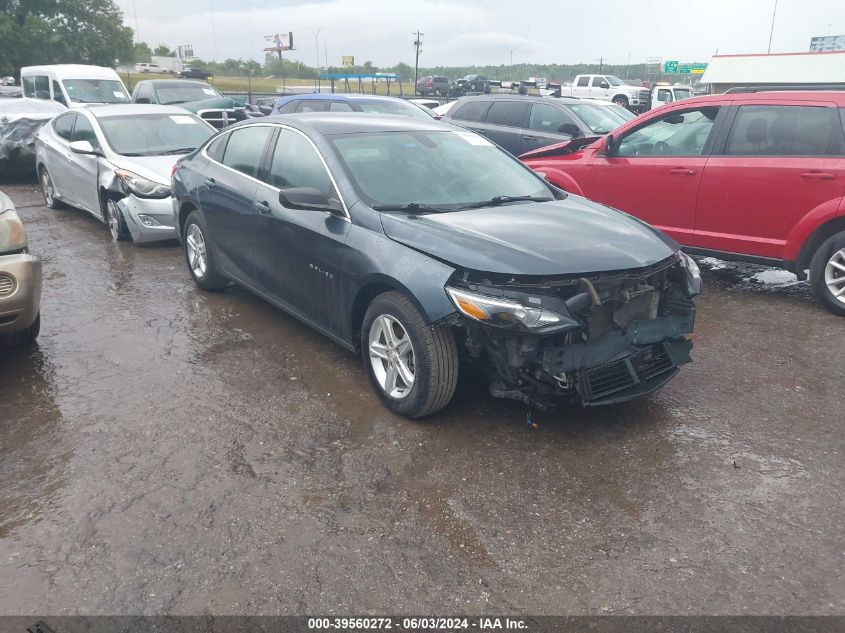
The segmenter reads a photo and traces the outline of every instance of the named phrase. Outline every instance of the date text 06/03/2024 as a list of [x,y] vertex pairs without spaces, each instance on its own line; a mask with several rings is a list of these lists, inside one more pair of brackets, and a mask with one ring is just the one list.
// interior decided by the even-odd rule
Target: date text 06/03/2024
[[527,624],[523,619],[504,617],[479,617],[475,618],[457,617],[337,617],[330,618],[324,617],[308,618],[308,629],[313,630],[381,630],[398,629],[410,631],[434,631],[472,629],[480,631],[511,630],[528,630]]

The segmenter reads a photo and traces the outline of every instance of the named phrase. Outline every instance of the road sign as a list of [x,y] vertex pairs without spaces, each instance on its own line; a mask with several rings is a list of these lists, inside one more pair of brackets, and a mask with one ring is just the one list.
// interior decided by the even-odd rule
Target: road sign
[[664,74],[703,74],[707,67],[707,63],[681,63],[677,61],[666,61],[663,66],[663,70]]
[[678,60],[668,61],[664,62],[663,69],[664,74],[674,74],[678,73]]
[[342,56],[342,67],[354,67],[355,63],[354,62],[354,56]]

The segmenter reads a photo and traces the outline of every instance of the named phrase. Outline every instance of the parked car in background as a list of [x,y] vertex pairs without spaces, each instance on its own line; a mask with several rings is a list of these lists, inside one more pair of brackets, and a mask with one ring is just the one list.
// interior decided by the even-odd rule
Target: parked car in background
[[433,110],[440,105],[440,101],[425,99],[418,98],[408,100],[419,106]]
[[600,75],[586,74],[576,76],[571,86],[562,88],[561,96],[583,97],[608,100],[636,112],[642,112],[648,109],[650,93],[649,89],[627,84],[618,77],[611,75]]
[[54,210],[64,203],[89,212],[107,225],[114,239],[144,242],[176,238],[172,222],[170,174],[177,159],[192,151],[215,133],[214,128],[195,115],[175,106],[128,105],[124,106],[107,106],[63,113],[41,129],[36,146],[36,168],[45,204]]
[[461,89],[464,93],[469,92],[489,94],[491,90],[489,79],[481,75],[474,74],[470,74],[459,80],[458,83]]
[[672,103],[634,119],[603,139],[575,151],[563,144],[523,155],[525,162],[563,189],[624,210],[668,233],[693,253],[713,255],[723,259],[755,262],[785,268],[804,278],[806,269],[816,297],[836,314],[845,315],[845,111],[845,92],[791,92],[730,93],[698,97]]
[[443,116],[444,120],[451,122],[481,134],[515,155],[568,139],[590,136],[598,136],[609,132],[625,122],[623,118],[601,106],[586,100],[501,94],[463,97]]
[[272,112],[275,104],[279,97],[263,97],[255,100],[254,104],[258,109],[264,116],[269,116]]
[[0,77],[0,86],[13,86],[15,85],[15,81],[14,77],[10,76],[3,76],[5,77]]
[[359,351],[376,393],[392,412],[416,419],[448,405],[458,381],[459,356],[488,372],[491,394],[544,408],[561,399],[595,405],[628,400],[653,391],[672,378],[689,358],[695,309],[692,299],[701,289],[696,266],[668,237],[629,216],[558,190],[481,136],[431,119],[319,113],[235,125],[177,164],[173,177],[174,212],[191,278],[204,290],[220,290],[233,280],[352,350]]
[[0,191],[0,342],[13,343],[32,343],[40,333],[40,307],[42,280],[41,259],[29,252],[26,232],[11,200],[4,193]]
[[192,79],[208,80],[213,78],[213,74],[207,71],[201,69],[185,67],[180,71],[176,74],[181,78]]
[[0,99],[0,175],[14,170],[23,169],[30,173],[34,164],[36,134],[42,125],[59,113],[65,111],[65,107],[53,101],[40,100],[25,97],[19,98]]
[[433,108],[433,112],[440,117],[444,117],[447,112],[454,106],[457,101],[451,101]]
[[43,100],[53,100],[67,107],[85,107],[96,104],[124,104],[129,102],[129,95],[122,81],[115,71],[110,68],[96,66],[72,64],[23,67],[21,73],[23,96]]
[[161,79],[163,80],[142,80],[137,83],[132,94],[132,103],[144,104],[176,105],[196,114],[214,127],[220,129],[247,118],[243,100],[236,100],[222,95],[209,84],[201,81],[189,80]]
[[135,72],[142,73],[148,73],[165,74],[169,72],[168,70],[159,65],[155,63],[136,63],[134,69],[135,67]]
[[650,108],[654,109],[663,105],[692,97],[693,93],[692,88],[688,85],[681,84],[679,85],[655,86],[652,91],[650,102]]
[[397,97],[377,96],[361,94],[315,93],[284,96],[277,99],[272,114],[281,114],[315,112],[361,112],[373,114],[388,114],[418,118],[432,118],[433,114],[426,108]]
[[426,76],[419,79],[416,83],[416,93],[423,96],[430,95],[441,96],[445,96],[449,93],[452,83],[450,79],[444,76]]

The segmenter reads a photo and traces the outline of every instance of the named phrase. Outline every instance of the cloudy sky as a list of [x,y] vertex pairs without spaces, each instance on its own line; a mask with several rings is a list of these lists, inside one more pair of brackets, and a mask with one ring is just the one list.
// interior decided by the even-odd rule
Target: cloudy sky
[[[413,65],[412,32],[418,28],[424,33],[421,66],[508,63],[510,53],[506,49],[516,48],[513,62],[562,63],[594,62],[603,57],[611,63],[641,62],[650,56],[687,61],[706,61],[715,53],[766,52],[775,0],[709,0],[702,2],[655,0],[160,0],[115,0],[124,11],[126,24],[137,29],[140,39],[153,45],[162,42],[172,46],[192,43],[196,55],[204,59],[251,58],[263,60],[264,34],[293,31],[297,50],[292,56],[314,66],[317,60],[315,33],[319,28],[320,65],[325,65],[324,50],[331,64],[339,65],[341,55],[354,55],[358,64],[370,59],[375,65],[389,66],[401,61]],[[845,35],[845,0],[779,0],[771,51],[776,52],[807,51],[811,35]]]

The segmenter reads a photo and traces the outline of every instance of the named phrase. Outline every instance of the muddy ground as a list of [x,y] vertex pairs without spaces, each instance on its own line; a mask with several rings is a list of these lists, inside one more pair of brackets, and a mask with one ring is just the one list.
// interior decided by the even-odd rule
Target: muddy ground
[[388,415],[372,392],[356,357],[239,288],[212,295],[193,286],[176,243],[141,247],[112,241],[105,226],[80,211],[45,209],[33,183],[4,185],[26,223],[34,252],[44,257],[43,331],[36,347],[0,350],[0,614],[281,613],[776,614],[845,613],[843,525],[843,407],[845,320],[831,315],[812,299],[805,284],[791,283],[776,274],[748,280],[747,268],[726,267],[705,273],[706,290],[700,301],[693,362],[661,392],[635,403],[592,410],[565,408],[536,417],[539,428],[528,427],[523,406],[492,399],[474,377],[463,380],[452,406],[428,421],[412,422]]

